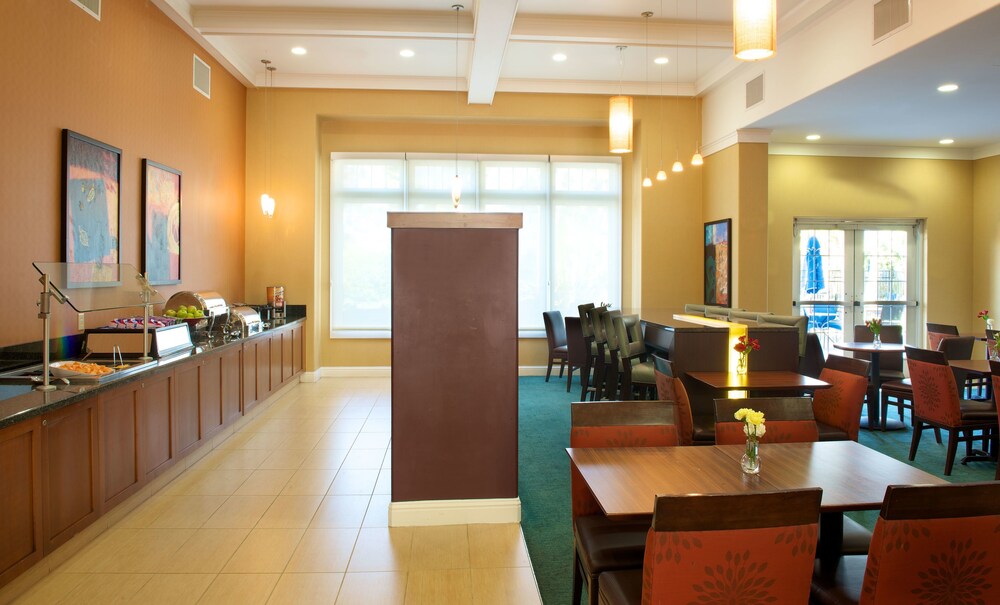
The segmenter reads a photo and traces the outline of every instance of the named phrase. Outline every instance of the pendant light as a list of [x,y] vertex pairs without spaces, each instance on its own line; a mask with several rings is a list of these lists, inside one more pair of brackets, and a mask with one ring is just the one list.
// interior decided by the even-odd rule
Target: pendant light
[[632,151],[633,133],[633,97],[622,95],[622,82],[624,66],[623,59],[623,54],[627,46],[622,45],[617,47],[619,54],[620,71],[619,86],[619,95],[611,97],[609,103],[609,145],[611,153],[628,153]]
[[[659,149],[660,153],[659,162],[659,169],[656,174],[656,181],[667,181],[667,173],[663,168],[663,160],[664,148],[663,144],[664,118],[664,103],[665,105],[663,86],[663,76],[664,68],[661,66],[659,74],[659,120],[660,124],[659,133]],[[660,13],[663,14],[663,0],[660,0]]]
[[734,51],[735,58],[745,61],[756,61],[766,59],[774,55],[776,50],[776,0],[733,0],[733,29]]
[[695,94],[694,98],[696,111],[696,119],[695,123],[697,128],[696,147],[695,151],[690,161],[691,166],[700,166],[704,164],[704,160],[700,152],[701,118],[700,120],[700,105],[697,99],[697,79],[699,76],[699,45],[698,12],[698,3],[695,1],[695,44],[694,48],[695,58],[694,84]]
[[[645,95],[647,102],[649,99],[649,79],[648,75],[649,67],[649,55],[648,50],[649,46],[648,39],[648,26],[649,18],[653,15],[653,11],[646,11],[640,14],[644,18],[645,24],[645,42],[644,51],[645,57],[644,61],[645,73]],[[644,177],[641,185],[645,188],[651,188],[653,183],[648,172],[648,153],[644,151],[643,155]]]
[[451,190],[451,198],[453,202],[453,209],[457,211],[461,200],[462,188],[461,179],[459,175],[458,150],[458,126],[460,97],[459,74],[459,40],[460,28],[459,13],[465,6],[460,4],[456,4],[451,6],[455,11],[456,32],[455,39],[455,113],[454,132],[455,154],[455,173]]
[[[680,61],[679,59],[680,49],[679,40],[675,45],[675,87],[674,91],[675,101],[675,114],[674,118],[675,130],[674,136],[675,142],[675,161],[672,166],[672,172],[677,173],[683,172],[684,168],[682,163],[679,159],[679,139],[680,135],[679,126],[680,119],[679,66]],[[675,0],[675,17],[679,15],[678,3]]]
[[272,218],[274,214],[276,204],[275,199],[266,192],[270,190],[271,125],[270,106],[270,83],[273,83],[273,72],[277,69],[272,65],[270,60],[262,59],[261,61],[265,68],[264,79],[264,127],[263,131],[264,141],[264,162],[265,190],[260,199],[261,210],[265,217]]

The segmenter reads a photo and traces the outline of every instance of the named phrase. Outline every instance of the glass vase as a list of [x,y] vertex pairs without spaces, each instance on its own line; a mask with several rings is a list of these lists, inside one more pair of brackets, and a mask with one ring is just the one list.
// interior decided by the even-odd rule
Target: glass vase
[[874,348],[880,348],[882,343],[881,344],[880,334],[878,333],[874,333],[873,336],[873,341],[872,343]]
[[748,355],[739,355],[736,368],[737,374],[742,376],[747,374],[748,370]]
[[754,475],[759,473],[760,467],[760,458],[758,450],[759,443],[757,439],[748,438],[746,444],[746,448],[741,460],[741,468],[744,473]]

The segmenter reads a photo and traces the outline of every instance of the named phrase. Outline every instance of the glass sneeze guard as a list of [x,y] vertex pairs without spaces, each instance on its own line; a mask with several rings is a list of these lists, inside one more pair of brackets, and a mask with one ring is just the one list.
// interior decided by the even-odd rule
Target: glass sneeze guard
[[166,302],[160,294],[149,287],[141,272],[130,264],[52,263],[34,262],[33,265],[40,274],[48,277],[50,287],[70,305],[77,312],[86,312],[131,307],[139,307],[149,304],[161,304]]

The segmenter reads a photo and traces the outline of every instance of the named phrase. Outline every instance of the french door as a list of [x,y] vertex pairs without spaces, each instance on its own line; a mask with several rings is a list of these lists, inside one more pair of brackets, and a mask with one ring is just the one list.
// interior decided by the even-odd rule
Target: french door
[[904,343],[913,341],[920,323],[918,302],[920,266],[920,223],[916,221],[885,223],[881,222],[847,221],[830,222],[797,220],[794,229],[793,275],[796,313],[809,316],[809,331],[818,335],[825,351],[829,353],[834,342],[854,341],[854,326],[879,317],[885,325],[899,325],[903,327]]

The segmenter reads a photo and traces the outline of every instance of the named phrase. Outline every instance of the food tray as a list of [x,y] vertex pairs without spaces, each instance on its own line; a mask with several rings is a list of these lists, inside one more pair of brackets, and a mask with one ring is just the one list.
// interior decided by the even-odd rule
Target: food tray
[[[57,378],[65,378],[74,383],[101,383],[116,379],[153,365],[153,362],[137,363],[128,361],[118,364],[123,367],[112,367],[110,363],[90,363],[71,360],[67,360],[50,363],[50,373]],[[98,366],[110,370],[102,374],[93,374],[66,369],[64,366],[85,363],[89,366]]]

